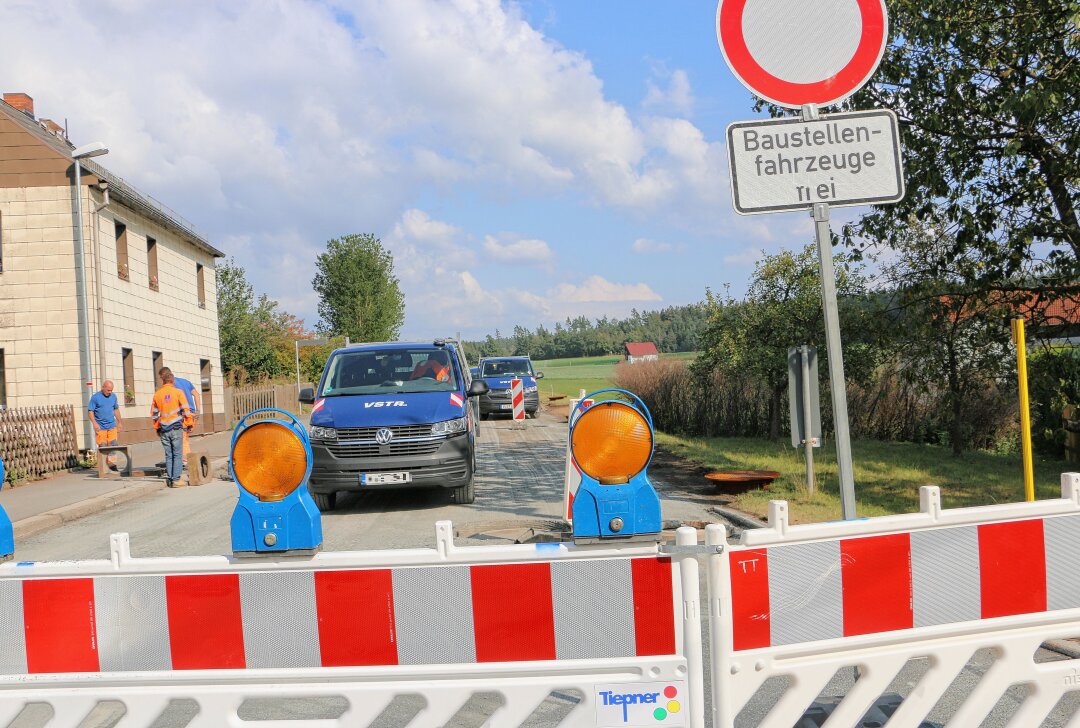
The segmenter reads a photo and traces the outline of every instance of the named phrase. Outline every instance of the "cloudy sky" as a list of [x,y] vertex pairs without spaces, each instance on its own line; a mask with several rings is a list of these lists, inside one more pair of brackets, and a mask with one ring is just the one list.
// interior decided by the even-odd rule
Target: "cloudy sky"
[[761,252],[801,247],[813,238],[809,219],[803,214],[739,217],[732,212],[723,141],[727,123],[754,117],[751,96],[727,70],[715,36],[716,0],[175,0],[4,0],[0,5],[0,91],[31,94],[39,116],[67,122],[75,145],[101,140],[112,149],[104,165],[179,212],[246,268],[255,287],[314,325],[317,301],[310,287],[315,257],[329,238],[352,232],[374,233],[391,249],[406,296],[406,338],[461,332],[470,337],[584,315],[594,317],[702,300],[706,286],[741,291]]

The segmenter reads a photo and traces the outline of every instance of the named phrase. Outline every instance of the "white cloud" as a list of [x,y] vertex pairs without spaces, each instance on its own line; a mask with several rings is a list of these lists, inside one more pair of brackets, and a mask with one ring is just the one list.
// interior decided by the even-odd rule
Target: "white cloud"
[[548,298],[556,301],[572,303],[647,302],[663,301],[663,299],[645,283],[629,284],[614,283],[598,275],[592,275],[579,285],[563,283],[548,291]]
[[651,254],[678,253],[684,253],[687,247],[683,244],[673,244],[664,242],[660,242],[646,238],[637,238],[631,246],[634,252],[642,255]]
[[[75,144],[103,139],[112,151],[101,163],[188,218],[247,269],[257,289],[303,309],[292,312],[311,321],[315,318],[310,287],[315,257],[327,239],[352,232],[384,232],[406,290],[410,320],[431,305],[433,288],[483,290],[480,274],[464,279],[477,261],[470,243],[489,233],[436,221],[416,206],[445,212],[429,195],[433,189],[481,199],[504,196],[527,200],[561,195],[632,215],[666,220],[713,233],[732,218],[716,201],[724,192],[725,161],[720,144],[709,142],[694,124],[670,116],[689,110],[694,97],[684,70],[656,74],[652,118],[639,119],[604,94],[604,84],[586,55],[555,42],[525,20],[517,4],[498,0],[346,0],[333,4],[317,1],[206,0],[195,14],[183,3],[4,0],[0,28],[6,89],[34,95],[39,115],[68,121]],[[492,238],[498,254],[551,266],[557,255],[552,244],[526,232],[519,240]],[[599,279],[620,302],[622,294],[660,300],[647,284],[616,284]],[[528,312],[555,311],[549,297],[534,293],[535,299],[511,299]],[[86,62],[86,48],[108,48],[107,83],[98,64]]]
[[766,255],[765,251],[755,248],[751,248],[738,253],[724,256],[723,260],[726,265],[751,265],[757,263]]
[[554,259],[554,254],[546,242],[538,239],[512,239],[504,243],[499,241],[495,236],[487,235],[484,239],[483,247],[486,254],[497,262],[522,265],[550,265]]
[[643,104],[646,108],[657,109],[669,113],[688,115],[692,113],[695,101],[687,72],[681,69],[669,72],[660,65],[653,68],[653,78],[646,81],[647,91]]

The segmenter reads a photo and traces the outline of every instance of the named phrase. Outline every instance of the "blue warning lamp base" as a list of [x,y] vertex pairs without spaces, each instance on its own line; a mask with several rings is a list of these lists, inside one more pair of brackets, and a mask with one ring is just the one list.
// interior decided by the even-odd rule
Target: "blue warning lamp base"
[[624,485],[604,485],[584,474],[572,507],[574,539],[601,539],[640,538],[644,536],[659,536],[662,529],[662,516],[659,496],[643,471]]
[[[230,452],[235,446],[238,438],[249,425],[248,420],[254,415],[268,412],[284,416],[287,420],[277,418],[270,421],[292,430],[300,439],[304,446],[308,464],[303,480],[295,490],[280,501],[261,501],[238,484],[239,498],[231,519],[232,548],[235,556],[255,556],[280,554],[299,555],[313,554],[321,548],[323,540],[320,513],[311,496],[307,486],[311,471],[313,457],[307,432],[302,423],[291,413],[276,409],[266,408],[251,412],[240,421],[234,430]],[[266,418],[249,423],[267,423]],[[230,455],[230,471],[232,462]]]
[[[14,544],[13,525],[4,508],[0,504],[0,561],[9,560],[14,553]],[[6,476],[6,471],[2,459],[0,459],[0,489],[2,489]]]

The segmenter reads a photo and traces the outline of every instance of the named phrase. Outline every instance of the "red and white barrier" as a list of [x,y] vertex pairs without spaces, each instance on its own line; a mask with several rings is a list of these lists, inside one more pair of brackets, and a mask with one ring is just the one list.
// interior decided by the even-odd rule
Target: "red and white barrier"
[[[704,726],[695,557],[664,555],[655,543],[581,547],[570,544],[455,547],[450,522],[438,523],[436,549],[323,553],[304,559],[234,561],[225,557],[133,559],[124,533],[113,537],[112,561],[11,564],[0,567],[0,725],[6,725],[28,702],[49,702],[63,725],[75,725],[102,695],[126,703],[125,725],[150,725],[169,699],[193,698],[201,705],[193,726],[241,725],[235,713],[245,699],[285,694],[298,697],[345,696],[351,707],[339,720],[318,722],[320,726],[366,725],[399,694],[422,694],[428,705],[411,725],[444,725],[475,693],[500,692],[505,700],[484,725],[517,727],[555,690],[577,689],[584,697],[560,726],[595,726],[604,709],[604,693],[640,692],[661,683],[678,693],[681,709],[659,725]],[[694,529],[682,529],[680,543],[696,542]]]
[[[568,437],[566,447],[566,463],[564,483],[564,509],[565,519],[572,524],[573,518],[572,513],[573,501],[582,481],[581,471],[573,457]],[[579,398],[570,400],[568,415],[568,426],[571,426],[576,419],[582,412],[593,404],[593,400]],[[580,393],[584,396],[584,389]]]
[[[1034,664],[1032,657],[1045,640],[1080,636],[1080,474],[1062,475],[1062,499],[942,511],[937,487],[921,489],[922,513],[845,522],[788,526],[786,502],[770,503],[769,529],[745,531],[740,543],[709,559],[710,603],[723,605],[721,618],[711,620],[713,665],[714,727],[728,728],[768,678],[786,678],[790,686],[760,726],[792,726],[840,668],[856,666],[861,676],[830,716],[829,725],[856,725],[907,662],[933,655],[929,669],[889,720],[889,726],[920,726],[977,649],[990,649],[998,658],[949,725],[979,725],[1011,685],[1025,683],[1033,688],[1008,726],[1040,726],[1062,696],[1080,685],[1069,662]],[[723,527],[708,526],[707,543],[723,544]]]
[[152,670],[216,670],[454,664],[645,657],[676,654],[671,561],[660,556],[606,560],[600,569],[592,562],[570,561],[350,570],[318,570],[36,579],[2,582],[0,609],[16,628],[0,636],[0,663],[4,674],[110,673]]
[[512,417],[515,421],[519,421],[523,423],[525,419],[524,392],[523,380],[519,378],[515,378],[511,380]]

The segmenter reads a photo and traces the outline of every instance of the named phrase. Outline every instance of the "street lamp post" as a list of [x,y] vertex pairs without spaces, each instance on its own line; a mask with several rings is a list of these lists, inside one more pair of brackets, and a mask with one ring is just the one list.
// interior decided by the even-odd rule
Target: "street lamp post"
[[[88,291],[86,281],[86,271],[82,193],[81,186],[82,160],[107,154],[109,150],[103,142],[94,142],[74,149],[72,153],[74,164],[74,175],[77,221],[75,233],[77,265],[78,274],[76,283],[77,295],[80,301],[80,314],[82,329],[82,341],[80,356],[83,379],[83,411],[87,409],[94,388],[91,359],[88,302]],[[93,450],[94,444],[90,427],[84,427],[84,445],[86,450]]]

